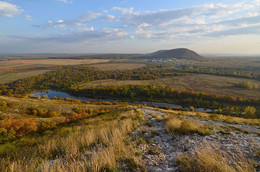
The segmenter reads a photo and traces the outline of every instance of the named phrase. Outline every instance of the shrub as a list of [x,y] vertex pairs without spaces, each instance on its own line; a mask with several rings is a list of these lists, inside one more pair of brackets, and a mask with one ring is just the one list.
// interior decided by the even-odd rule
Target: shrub
[[244,111],[245,111],[247,119],[248,118],[255,118],[256,109],[255,108],[251,106],[247,106]]
[[55,100],[59,99],[55,96],[54,95],[51,99]]
[[49,110],[46,115],[46,117],[52,117],[50,118],[60,116],[60,113],[57,112],[53,110]]
[[1,101],[0,104],[0,106],[6,107],[7,106],[7,102],[5,101]]
[[10,136],[12,139],[14,134],[16,137],[20,137],[29,133],[37,130],[37,125],[35,121],[31,119],[27,119],[15,120],[8,119],[6,120],[5,120],[0,123],[0,127],[2,132],[2,137],[5,136],[6,136],[6,139],[10,139]]
[[251,90],[254,89],[258,89],[258,85],[250,82],[240,82],[232,84],[236,87],[243,88]]
[[27,114],[35,116],[45,117],[46,113],[43,109],[44,108],[38,107],[31,107],[33,108],[28,108],[27,111],[28,111]]
[[164,119],[162,115],[157,115],[155,116],[157,121],[163,121]]
[[19,137],[20,137],[26,134],[37,130],[37,125],[35,121],[30,119],[23,119],[21,120],[13,120],[12,125],[12,127],[16,133],[16,136]]
[[0,130],[0,143],[3,142],[14,139],[15,137],[16,139],[15,134],[16,134],[14,130],[12,128],[8,131],[7,129],[1,127]]
[[42,131],[49,130],[47,129],[52,129],[56,127],[56,122],[52,121],[41,121],[39,125],[39,130]]

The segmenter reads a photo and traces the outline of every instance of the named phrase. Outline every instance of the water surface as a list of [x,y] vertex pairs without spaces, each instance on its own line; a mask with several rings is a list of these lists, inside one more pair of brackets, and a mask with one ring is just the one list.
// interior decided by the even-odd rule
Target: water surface
[[[73,96],[67,93],[58,91],[50,90],[52,91],[40,92],[36,92],[31,95],[31,97],[35,97],[42,96],[40,97],[48,96],[48,98],[52,98],[55,96],[58,98],[67,98],[84,101],[90,101],[94,100],[98,101],[98,100],[102,101],[115,102],[123,102],[119,100],[105,99],[96,99],[84,97],[79,97]],[[146,105],[151,107],[154,105],[158,106],[159,107],[163,107],[165,106],[173,108],[178,108],[186,110],[189,110],[189,108],[181,107],[183,106],[179,105],[167,103],[150,102],[144,101],[134,101],[132,102],[130,101],[128,102],[136,105],[139,104]],[[212,112],[212,110],[211,109],[199,108],[195,108],[194,111],[208,112]]]

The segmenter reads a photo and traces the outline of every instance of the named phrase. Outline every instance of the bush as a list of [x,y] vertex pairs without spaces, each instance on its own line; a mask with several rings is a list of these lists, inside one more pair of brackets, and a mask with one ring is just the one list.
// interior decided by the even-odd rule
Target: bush
[[7,102],[5,101],[1,101],[0,104],[0,106],[6,107],[7,106]]
[[41,121],[39,125],[39,130],[42,131],[49,130],[47,129],[52,129],[56,127],[56,122],[52,121]]
[[49,118],[60,116],[60,113],[57,112],[53,110],[49,110],[46,115],[46,117],[51,117]]
[[38,107],[31,107],[33,108],[28,108],[27,111],[28,111],[27,114],[35,116],[45,117],[46,113],[43,109],[44,108]]
[[16,120],[6,119],[0,123],[1,133],[1,137],[3,137],[6,139],[10,139],[14,138],[13,135],[15,135],[15,137],[20,137],[37,130],[37,125],[35,121],[31,119],[26,119]]
[[18,137],[20,137],[28,133],[30,133],[34,131],[37,131],[37,125],[35,121],[30,119],[23,119],[21,120],[13,120],[12,124],[12,128],[15,130],[17,138]]
[[11,128],[8,132],[8,130],[4,128],[0,128],[0,143],[10,140],[12,140],[16,138],[15,134],[16,134],[14,130]]
[[250,106],[246,107],[244,111],[245,111],[245,115],[247,115],[244,117],[251,118],[255,118],[256,116],[255,117],[256,109],[254,107]]

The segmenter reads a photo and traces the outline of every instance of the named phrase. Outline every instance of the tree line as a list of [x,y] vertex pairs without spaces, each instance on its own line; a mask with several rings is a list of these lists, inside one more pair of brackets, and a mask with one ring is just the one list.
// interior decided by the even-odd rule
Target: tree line
[[[260,116],[259,112],[260,98],[254,98],[244,99],[241,97],[237,97],[223,95],[209,94],[203,92],[185,91],[174,90],[173,88],[160,86],[150,85],[126,85],[124,86],[103,86],[91,88],[75,89],[68,90],[66,91],[75,96],[82,96],[98,98],[105,98],[127,100],[139,100],[155,102],[160,102],[171,103],[181,105],[186,107],[193,106],[199,108],[206,108],[217,109],[221,108],[225,110],[226,114],[236,112],[241,115],[244,111],[245,107],[250,106],[254,106],[259,109],[254,113]],[[229,112],[231,108],[232,112]]]
[[170,76],[179,76],[180,74],[173,72],[169,69],[160,69],[152,70],[140,69],[121,71],[99,71],[85,65],[79,65],[75,66],[69,66],[59,67],[54,70],[44,74],[30,78],[22,79],[13,82],[1,84],[0,87],[0,94],[5,95],[24,95],[32,92],[38,90],[58,89],[61,90],[72,88],[80,84],[96,80],[110,79],[125,80],[146,80],[157,79],[161,77]]
[[248,106],[249,105],[255,106],[259,109],[260,102],[259,98],[254,98],[244,99],[240,97],[227,96],[203,93],[196,93],[192,91],[180,91],[167,87],[161,87],[152,85],[148,86],[137,86],[131,85],[125,86],[99,87],[97,88],[81,89],[75,87],[81,84],[92,81],[106,79],[129,80],[148,80],[168,76],[178,76],[181,74],[170,68],[166,68],[165,65],[156,64],[154,65],[150,65],[139,69],[120,71],[99,71],[87,65],[64,66],[58,67],[54,70],[44,74],[30,78],[22,79],[13,82],[1,84],[0,87],[0,94],[3,95],[21,97],[29,94],[35,91],[52,89],[74,93],[74,95],[83,95],[87,97],[114,98],[135,100],[140,99],[173,103],[186,106],[218,108],[224,105]]

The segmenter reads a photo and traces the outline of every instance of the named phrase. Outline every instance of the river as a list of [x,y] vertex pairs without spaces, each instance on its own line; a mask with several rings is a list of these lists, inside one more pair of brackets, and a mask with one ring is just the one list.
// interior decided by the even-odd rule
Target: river
[[[48,96],[48,98],[52,98],[55,96],[58,98],[67,98],[84,101],[89,101],[96,100],[112,102],[123,102],[119,100],[103,99],[96,99],[84,97],[76,97],[64,92],[56,91],[52,90],[50,91],[40,92],[36,92],[32,94],[31,93],[31,97],[35,97],[42,96],[40,97]],[[165,106],[173,108],[177,108],[186,110],[190,110],[189,108],[185,107],[183,107],[180,105],[165,103],[152,102],[142,101],[133,101],[129,102],[131,101],[128,102],[136,105],[139,104],[146,105],[151,107],[154,105],[158,106],[159,107],[165,107]],[[194,108],[194,111],[205,112],[212,112],[212,110],[211,109],[199,108]]]

